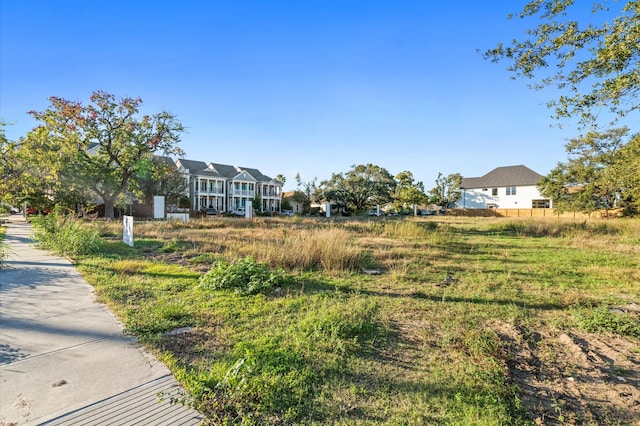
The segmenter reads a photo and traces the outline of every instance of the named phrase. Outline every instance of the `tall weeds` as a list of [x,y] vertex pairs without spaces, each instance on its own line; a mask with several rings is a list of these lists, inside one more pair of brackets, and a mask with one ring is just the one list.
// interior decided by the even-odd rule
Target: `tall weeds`
[[273,267],[281,267],[286,269],[335,271],[346,270],[356,270],[367,265],[368,257],[366,253],[358,247],[352,236],[346,230],[334,228],[322,229],[301,230],[290,236],[285,230],[280,238],[273,239],[267,244],[255,244],[247,249],[254,254],[256,258],[267,263]]
[[558,221],[547,221],[539,220],[510,220],[491,224],[489,227],[489,232],[500,232],[512,233],[520,237],[567,237],[571,238],[598,235],[610,235],[615,236],[621,234],[626,227],[622,222],[614,221],[609,222],[599,221],[584,221],[580,222]]
[[96,253],[102,248],[103,244],[97,229],[83,226],[82,222],[70,215],[62,215],[58,209],[46,216],[37,216],[33,218],[33,236],[38,241],[41,248],[49,250],[59,255],[70,256],[86,255]]
[[0,270],[4,265],[4,261],[8,256],[8,247],[4,241],[5,232],[5,228],[2,226],[0,226]]

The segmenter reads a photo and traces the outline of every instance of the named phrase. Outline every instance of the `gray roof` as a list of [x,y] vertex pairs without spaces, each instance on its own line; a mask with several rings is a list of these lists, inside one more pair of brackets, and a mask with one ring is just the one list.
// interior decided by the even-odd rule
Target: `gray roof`
[[234,166],[215,163],[210,163],[210,164],[213,168],[213,169],[223,176],[227,177],[228,178],[233,178],[239,174],[240,173]]
[[258,169],[242,167],[238,167],[239,170],[248,172],[250,175],[254,177],[257,181],[264,182],[268,182],[272,180],[272,178],[262,174]]
[[221,177],[222,175],[213,170],[209,168],[205,162],[201,161],[188,160],[184,159],[178,159],[183,168],[189,170],[189,173],[193,175],[203,175],[217,177]]
[[257,169],[241,167],[236,167],[229,165],[214,163],[209,163],[208,165],[202,161],[196,161],[183,159],[179,159],[180,164],[186,169],[188,169],[190,174],[205,175],[220,177],[225,177],[230,179],[234,179],[243,172],[246,172],[258,182],[269,182],[273,179],[263,174]]
[[541,180],[543,176],[522,165],[513,166],[499,167],[481,177],[464,178],[461,185],[461,189],[485,188],[489,188],[513,186],[530,186],[535,185]]

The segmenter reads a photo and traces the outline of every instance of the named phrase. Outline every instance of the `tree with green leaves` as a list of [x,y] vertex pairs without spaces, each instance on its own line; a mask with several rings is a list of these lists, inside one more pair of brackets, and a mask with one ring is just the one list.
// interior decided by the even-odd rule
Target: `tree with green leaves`
[[47,170],[55,183],[54,191],[63,191],[68,188],[80,188],[87,189],[100,198],[105,206],[105,217],[114,218],[114,206],[119,196],[130,191],[141,161],[156,153],[165,155],[182,153],[177,146],[184,128],[174,115],[164,111],[150,116],[138,117],[142,99],[128,97],[117,99],[114,95],[100,91],[92,93],[89,105],[56,97],[50,97],[50,106],[43,112],[29,112],[41,123],[26,138],[31,160]]
[[253,212],[257,214],[258,213],[262,211],[262,200],[261,195],[257,194],[252,198],[251,203]]
[[[508,69],[517,76],[533,80],[532,87],[536,89],[554,87],[565,93],[547,104],[555,110],[555,118],[579,117],[581,123],[589,127],[600,122],[604,111],[612,113],[608,118],[615,121],[638,109],[637,95],[640,89],[640,77],[638,66],[640,59],[640,4],[637,0],[592,2],[578,2],[574,0],[530,0],[519,14],[509,16],[524,19],[537,17],[540,21],[536,27],[527,31],[524,39],[514,39],[508,47],[500,43],[496,48],[485,51],[485,57],[493,61],[505,60],[511,63]],[[580,17],[581,22],[571,16]]]
[[55,201],[50,190],[54,185],[56,181],[50,171],[39,163],[30,161],[32,152],[26,145],[24,137],[17,141],[11,141],[6,138],[4,128],[4,122],[0,130],[0,199],[15,205],[26,203],[30,207],[40,211],[49,210],[56,200],[65,206],[71,208],[75,206],[76,197],[72,195],[74,191],[56,193]]
[[1,193],[0,201],[8,202],[16,199],[21,192],[21,181],[20,177],[22,172],[21,162],[18,155],[18,143],[8,140],[5,131],[5,123],[0,121],[0,195]]
[[452,208],[455,204],[455,203],[461,199],[462,195],[460,188],[462,182],[462,178],[461,174],[457,173],[450,174],[446,176],[439,172],[435,182],[435,186],[428,192],[433,196],[432,200],[434,203],[447,208]]
[[393,199],[394,206],[398,210],[404,210],[418,205],[427,203],[430,199],[425,193],[423,182],[419,181],[416,182],[413,175],[410,171],[404,171],[396,174],[396,187]]
[[364,165],[353,165],[351,170],[344,174],[341,173],[333,174],[331,179],[326,181],[321,182],[320,186],[324,199],[341,207],[351,208],[357,211],[363,211],[368,207],[390,203],[396,188],[396,182],[394,178],[385,168],[369,163]]
[[[303,181],[299,173],[297,173],[295,177],[298,190],[294,191],[293,198],[296,202],[302,204],[304,213],[310,212],[310,208],[311,204],[315,201],[318,190],[317,183],[317,177],[310,181]],[[286,209],[283,205],[283,209],[288,210],[292,208],[290,207]]]
[[[595,205],[614,201],[637,211],[640,201],[637,196],[636,180],[622,177],[629,175],[622,170],[638,170],[640,159],[635,149],[625,147],[637,140],[638,134],[626,128],[624,122],[633,123],[640,105],[637,98],[640,88],[640,4],[637,0],[609,1],[594,4],[572,0],[530,0],[519,14],[510,16],[522,19],[536,18],[540,21],[520,39],[515,39],[507,46],[500,44],[485,52],[485,57],[495,62],[504,60],[510,63],[508,69],[518,77],[530,79],[532,88],[539,89],[550,87],[557,89],[561,94],[547,103],[558,120],[573,118],[578,120],[581,134],[566,144],[570,159],[565,163],[560,163],[541,184],[540,188],[543,195],[553,198],[555,207],[592,211]],[[619,152],[626,152],[624,159]]]
[[279,182],[283,185],[284,185],[286,181],[286,177],[282,174],[279,174],[275,177],[275,181]]
[[131,191],[138,199],[144,203],[150,204],[153,200],[153,196],[164,196],[167,205],[178,205],[179,201],[188,189],[188,184],[186,179],[179,171],[174,161],[167,157],[157,156],[149,156],[140,160],[136,166],[135,177],[132,181]]
[[320,182],[318,189],[318,195],[320,200],[328,202],[340,209],[345,209],[349,207],[350,194],[343,173],[333,173],[330,179]]
[[625,206],[629,214],[636,214],[640,213],[640,134],[636,133],[629,142],[619,149],[618,154],[618,160],[606,170],[606,177],[614,182],[619,192],[621,204]]
[[554,207],[560,211],[580,211],[590,213],[602,208],[606,209],[617,205],[622,181],[611,174],[617,164],[626,163],[621,151],[622,141],[626,133],[626,129],[613,129],[607,132],[591,132],[582,137],[571,140],[567,145],[569,157],[568,161],[561,163],[547,176],[543,177],[539,185],[541,192],[554,200]]

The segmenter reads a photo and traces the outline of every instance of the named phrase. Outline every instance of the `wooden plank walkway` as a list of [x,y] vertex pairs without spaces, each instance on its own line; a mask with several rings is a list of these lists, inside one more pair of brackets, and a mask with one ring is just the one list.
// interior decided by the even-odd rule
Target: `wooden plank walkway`
[[[171,396],[179,396],[182,390],[177,381],[170,374],[98,402],[58,417],[41,425],[70,426],[99,425],[117,426],[140,425],[150,426],[171,425],[182,425],[187,426],[198,425],[204,420],[204,416],[194,410],[179,403],[171,404],[170,400]],[[159,394],[164,399],[160,403]]]

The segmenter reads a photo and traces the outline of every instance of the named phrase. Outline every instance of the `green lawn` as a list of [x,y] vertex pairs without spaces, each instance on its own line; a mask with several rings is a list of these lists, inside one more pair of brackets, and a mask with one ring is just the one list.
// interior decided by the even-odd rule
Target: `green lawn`
[[[633,220],[578,222],[546,220],[533,221],[457,218],[338,220],[263,219],[251,221],[212,218],[184,223],[135,223],[136,248],[130,248],[119,242],[119,226],[95,222],[106,241],[101,254],[77,259],[80,269],[102,300],[109,304],[128,328],[164,360],[190,393],[186,400],[207,414],[214,424],[532,424],[536,423],[632,424],[640,420],[637,404],[640,360],[640,324],[636,307],[640,302],[640,222]],[[286,281],[280,288],[249,296],[199,285],[199,278],[217,261],[232,263],[248,256],[286,273]],[[622,396],[612,401],[594,397],[600,391],[581,377],[610,370],[611,387]],[[589,361],[601,343],[615,349],[602,364]],[[584,349],[586,357],[570,357],[571,345]],[[167,336],[163,332],[190,326],[186,333]],[[364,274],[361,269],[378,270],[380,275]],[[565,387],[567,377],[577,386]]]

